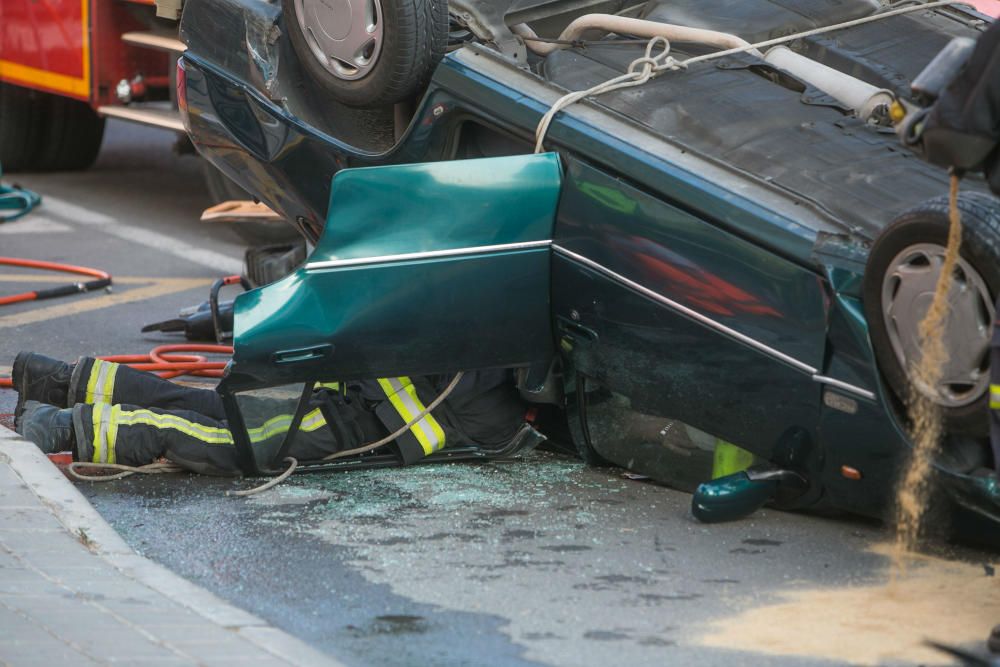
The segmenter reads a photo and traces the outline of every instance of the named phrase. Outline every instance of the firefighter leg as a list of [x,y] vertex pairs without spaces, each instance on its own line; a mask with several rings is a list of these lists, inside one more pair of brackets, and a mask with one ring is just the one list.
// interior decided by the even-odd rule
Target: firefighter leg
[[11,376],[13,388],[17,391],[18,397],[15,409],[15,420],[19,419],[24,409],[24,404],[29,401],[35,401],[63,408],[68,407],[67,394],[72,368],[69,364],[40,354],[28,352],[20,352],[14,360]]
[[[301,461],[316,461],[336,452],[357,448],[366,443],[382,439],[388,432],[374,412],[365,407],[365,403],[359,392],[351,390],[345,395],[335,391],[320,390],[313,393],[309,410],[305,414],[288,450],[288,454]],[[250,435],[253,442],[254,434],[251,429]]]
[[[118,463],[134,466],[145,465],[163,457],[195,472],[214,475],[238,475],[240,471],[234,441],[225,421],[190,410],[168,410],[99,402],[91,404],[79,403],[73,409],[73,423],[76,436],[78,461],[101,463]],[[342,401],[331,401],[306,412],[288,454],[303,459],[318,459],[330,453],[355,446],[368,436],[373,416],[366,419],[363,410]],[[257,460],[273,459],[293,422],[294,414],[279,412],[287,403],[258,399],[248,423],[248,435]],[[326,415],[330,415],[334,428],[328,427]]]
[[69,405],[102,403],[107,404],[125,403],[136,406],[166,410],[192,411],[219,421],[225,420],[225,413],[221,399],[214,390],[193,388],[177,384],[151,373],[135,370],[121,364],[85,357],[76,364],[69,385]]
[[194,471],[208,474],[229,475],[238,474],[231,434],[224,422],[192,411],[150,409],[127,404],[81,403],[73,407],[73,424],[76,437],[77,461],[100,463],[116,463],[133,466],[145,465],[164,457]]

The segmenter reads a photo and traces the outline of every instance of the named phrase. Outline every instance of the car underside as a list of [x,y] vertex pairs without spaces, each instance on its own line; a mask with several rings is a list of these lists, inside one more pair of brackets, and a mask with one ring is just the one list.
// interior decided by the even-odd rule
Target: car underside
[[[451,2],[447,53],[418,95],[368,109],[346,104],[322,86],[279,6],[242,0],[189,0],[183,20],[185,103],[190,134],[205,157],[297,226],[317,249],[297,273],[237,303],[237,353],[228,386],[233,393],[279,384],[501,366],[520,366],[523,394],[562,409],[584,457],[605,459],[687,488],[705,472],[692,463],[719,442],[733,443],[809,482],[785,504],[790,507],[831,506],[869,514],[884,512],[907,440],[903,406],[915,336],[891,310],[901,297],[921,302],[927,290],[906,277],[938,261],[939,196],[947,192],[947,175],[900,147],[889,118],[891,103],[915,104],[909,84],[953,37],[976,37],[990,19],[963,6],[772,0],[700,2]],[[952,435],[939,463],[956,502],[1000,519],[1000,487],[980,471],[992,465],[985,435],[987,352],[1000,276],[990,256],[964,250],[955,347],[970,351],[953,359],[941,396]],[[675,63],[641,85],[604,93],[561,110],[540,143],[559,157],[551,206],[530,219],[552,218],[538,228],[501,209],[477,206],[509,188],[525,188],[520,171],[551,168],[551,154],[532,155],[537,124],[560,96],[618,77],[654,46]],[[385,280],[395,272],[397,280],[428,285],[428,295],[447,294],[451,305],[428,320],[395,298],[372,302],[333,297],[348,286]],[[963,209],[972,238],[994,238],[998,215],[980,180],[963,181]],[[469,173],[494,174],[494,187],[455,186],[454,160],[470,160]],[[496,286],[514,289],[510,276],[522,276],[515,288],[529,306],[491,311]],[[375,332],[401,317],[426,334],[406,344]],[[320,350],[299,364],[275,366],[275,351]],[[424,212],[413,227],[405,212],[379,199],[381,191]],[[915,240],[892,230],[920,223],[932,231]],[[463,321],[480,321],[474,342],[462,338]],[[649,38],[669,34],[669,55]],[[801,34],[859,19],[867,23]],[[400,165],[429,163],[415,172]]]

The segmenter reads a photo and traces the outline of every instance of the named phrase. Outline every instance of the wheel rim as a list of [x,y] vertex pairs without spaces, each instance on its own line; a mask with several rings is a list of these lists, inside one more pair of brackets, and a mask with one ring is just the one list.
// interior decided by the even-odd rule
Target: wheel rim
[[338,78],[346,80],[357,80],[368,74],[377,61],[382,48],[383,36],[383,18],[380,0],[294,0],[298,24],[313,56],[326,70]]
[[[955,272],[955,280],[949,295],[950,308],[944,324],[944,345],[950,357],[944,368],[941,382],[934,388],[918,384],[916,389],[942,407],[952,408],[966,406],[978,400],[987,390],[989,383],[989,349],[992,323],[995,317],[994,306],[985,282],[971,264],[959,256]],[[883,279],[882,290],[882,313],[892,348],[901,367],[909,373],[920,360],[919,325],[929,310],[945,255],[945,248],[937,244],[926,243],[909,246],[899,253],[890,264]]]

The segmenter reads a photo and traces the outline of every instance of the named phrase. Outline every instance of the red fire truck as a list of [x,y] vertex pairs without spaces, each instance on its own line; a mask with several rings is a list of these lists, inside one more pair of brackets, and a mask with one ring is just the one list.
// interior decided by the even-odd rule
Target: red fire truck
[[[0,164],[5,171],[41,171],[86,169],[97,157],[104,130],[105,118],[118,118],[183,133],[183,126],[173,102],[173,83],[176,61],[185,48],[177,33],[181,0],[160,0],[160,12],[172,18],[158,17],[154,0],[0,0]],[[247,197],[215,169],[205,168],[206,179],[215,201]]]

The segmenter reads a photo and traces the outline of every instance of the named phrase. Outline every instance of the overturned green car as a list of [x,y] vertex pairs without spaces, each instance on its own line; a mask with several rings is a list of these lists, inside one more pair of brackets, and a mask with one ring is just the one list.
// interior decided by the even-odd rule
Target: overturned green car
[[[415,47],[437,53],[409,86],[376,89],[379,58],[395,56],[391,22],[376,20],[378,41],[351,66],[320,60],[309,35],[332,34],[317,3],[188,0],[181,29],[189,47],[181,63],[180,100],[194,144],[216,166],[296,224],[315,247],[305,264],[283,279],[236,300],[236,354],[223,385],[238,436],[240,395],[281,385],[516,366],[522,396],[561,414],[583,459],[610,462],[692,491],[722,470],[754,465],[699,492],[696,513],[707,520],[732,518],[767,500],[788,508],[836,508],[877,516],[889,508],[897,472],[909,449],[903,400],[911,390],[905,370],[919,354],[916,329],[939,273],[947,228],[947,176],[899,147],[887,111],[892,101],[909,99],[911,79],[955,36],[976,37],[990,19],[962,6],[884,5],[874,0],[823,2],[799,0],[594,2],[482,1],[449,4],[450,32],[431,21]],[[954,503],[1000,522],[1000,491],[987,438],[989,348],[1000,280],[1000,206],[981,183],[967,178],[960,201],[966,233],[945,337],[953,353],[941,386],[920,388],[943,407],[949,434],[937,462],[938,478]],[[672,63],[647,82],[575,103],[556,114],[534,154],[535,131],[543,115],[562,95],[621,76],[657,34],[667,36]],[[242,435],[246,471],[277,471],[281,460],[259,461]],[[373,0],[378,18],[395,14],[399,0]]]

